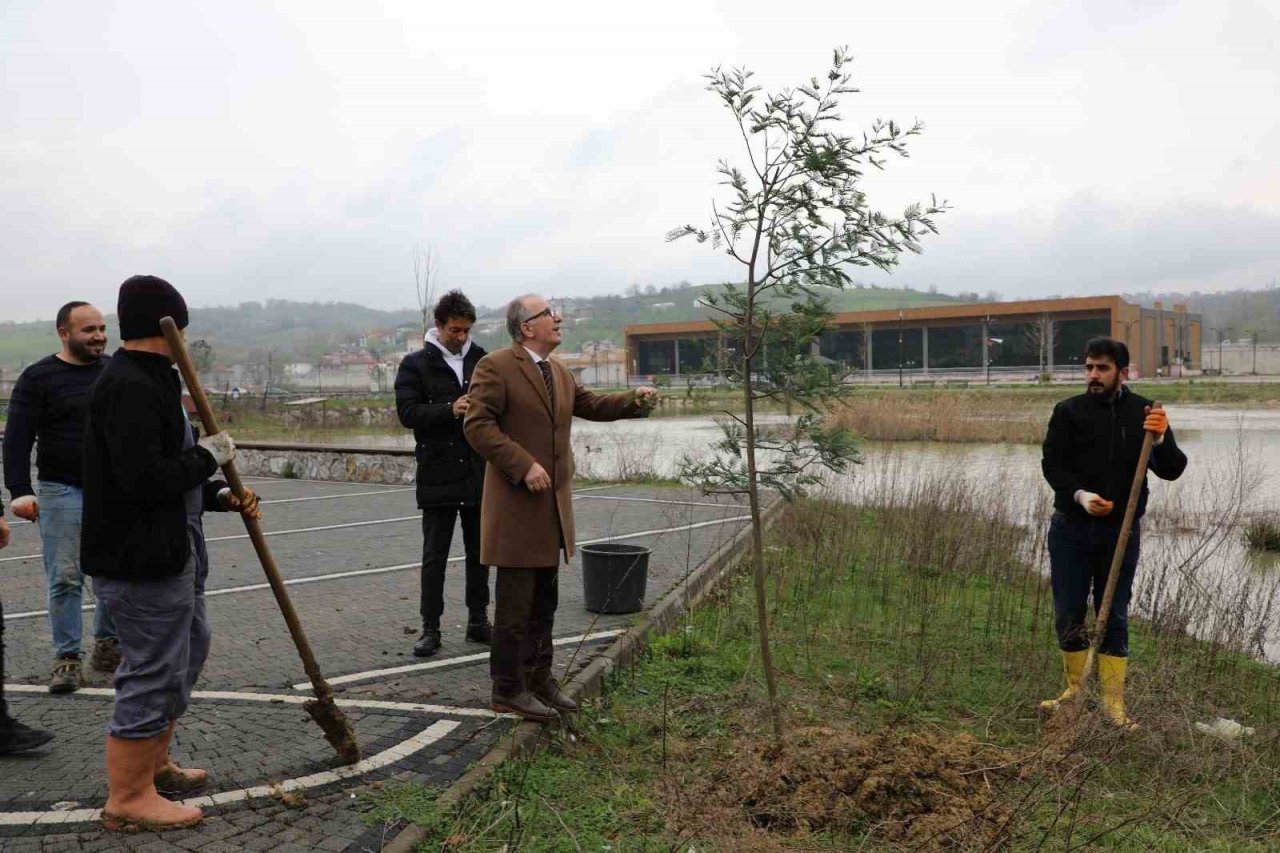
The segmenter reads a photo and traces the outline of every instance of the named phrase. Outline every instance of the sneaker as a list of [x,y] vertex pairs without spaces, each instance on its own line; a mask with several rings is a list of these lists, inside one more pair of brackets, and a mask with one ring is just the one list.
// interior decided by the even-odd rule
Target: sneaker
[[466,640],[487,645],[491,644],[492,638],[492,625],[485,616],[478,619],[469,621],[466,628],[465,637]]
[[82,663],[78,657],[60,658],[51,675],[48,691],[53,694],[63,694],[75,692],[81,686],[82,674]]
[[441,648],[441,632],[435,628],[425,628],[420,638],[415,644],[413,648],[413,655],[419,657],[429,657],[435,654]]
[[104,673],[114,673],[121,661],[121,653],[119,641],[116,637],[96,639],[90,659],[90,666],[93,670]]
[[7,717],[0,720],[0,755],[10,755],[32,750],[49,742],[54,737],[53,733],[43,730],[32,728],[23,724],[12,718]]

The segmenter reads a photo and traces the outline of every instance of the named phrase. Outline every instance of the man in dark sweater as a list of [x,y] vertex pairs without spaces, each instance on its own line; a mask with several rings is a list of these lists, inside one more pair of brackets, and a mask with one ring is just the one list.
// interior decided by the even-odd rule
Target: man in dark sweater
[[[1086,392],[1056,404],[1043,446],[1042,471],[1056,494],[1048,538],[1056,632],[1062,654],[1067,687],[1062,696],[1040,703],[1045,710],[1052,710],[1077,692],[1090,643],[1083,624],[1091,592],[1095,613],[1100,604],[1146,431],[1156,435],[1148,469],[1162,479],[1175,480],[1183,473],[1188,459],[1178,447],[1163,408],[1127,389],[1129,354],[1126,344],[1110,338],[1093,338],[1086,344]],[[1149,496],[1145,476],[1098,657],[1098,676],[1104,711],[1113,724],[1126,730],[1136,727],[1125,711],[1124,696],[1128,648],[1128,609],[1140,549],[1142,516]]]
[[[10,716],[3,692],[5,675],[4,658],[4,631],[3,602],[0,600],[0,756],[24,752],[37,748],[53,739],[52,733],[28,727]],[[7,521],[3,518],[4,506],[0,500],[0,550],[6,547],[10,540],[10,531]]]
[[[103,370],[106,327],[101,313],[90,304],[73,300],[57,311],[55,326],[62,343],[61,350],[30,365],[19,377],[13,390],[3,449],[5,477],[14,515],[39,524],[47,586],[48,614],[56,658],[49,687],[50,693],[73,693],[81,684],[82,593],[84,584],[79,557],[82,502],[81,471],[85,417],[90,387]],[[99,606],[93,615],[94,648],[90,665],[101,672],[113,672],[119,662],[119,647],[109,615]],[[38,478],[33,488],[30,475],[32,445],[36,445]]]
[[476,316],[472,303],[457,289],[444,295],[434,307],[435,328],[428,331],[423,349],[410,353],[401,362],[395,382],[397,409],[401,424],[414,430],[416,442],[418,506],[423,510],[423,551],[420,610],[424,631],[412,650],[417,657],[433,656],[440,649],[445,571],[457,517],[461,516],[465,556],[465,599],[469,614],[465,638],[488,645],[492,630],[486,613],[489,601],[488,568],[480,563],[480,506],[485,466],[484,460],[471,448],[463,433],[463,420],[470,402],[467,392],[475,365],[486,353],[468,337]]
[[91,391],[85,444],[82,563],[116,624],[124,658],[113,680],[116,694],[106,749],[109,795],[102,814],[107,829],[160,829],[191,825],[201,820],[202,810],[169,801],[158,794],[156,787],[183,794],[206,783],[206,771],[178,768],[169,758],[169,745],[209,651],[211,632],[205,615],[204,590],[208,567],[201,516],[206,507],[257,515],[257,499],[250,491],[243,507],[222,481],[209,480],[235,453],[234,445],[227,433],[196,439],[181,402],[181,383],[158,321],[169,315],[182,330],[189,320],[184,299],[167,281],[149,276],[135,276],[122,284],[117,302],[122,344]]

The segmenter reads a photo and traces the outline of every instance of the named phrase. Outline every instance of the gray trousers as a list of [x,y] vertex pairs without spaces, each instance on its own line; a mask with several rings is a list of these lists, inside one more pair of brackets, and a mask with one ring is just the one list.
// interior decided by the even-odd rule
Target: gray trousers
[[201,543],[191,541],[191,554],[181,574],[159,580],[131,581],[95,577],[94,591],[115,622],[123,658],[113,680],[116,694],[113,716],[107,734],[124,739],[148,739],[164,733],[170,723],[182,716],[189,704],[191,693],[209,653],[211,632],[206,616],[204,590],[208,569]]

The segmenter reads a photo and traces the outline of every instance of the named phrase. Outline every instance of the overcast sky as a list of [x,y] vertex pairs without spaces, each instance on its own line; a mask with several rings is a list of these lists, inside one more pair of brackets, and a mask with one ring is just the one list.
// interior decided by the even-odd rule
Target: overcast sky
[[1280,277],[1280,4],[1270,0],[1006,0],[913,2],[531,3],[113,2],[0,1],[0,321],[45,318],[68,298],[90,299],[113,311],[117,283],[138,271],[167,277],[197,306],[270,298],[354,301],[384,309],[413,305],[413,247],[430,244],[441,258],[441,280],[492,306],[528,289],[561,295],[619,292],[631,284],[716,281],[734,271],[707,247],[663,242],[670,227],[707,220],[717,157],[740,154],[735,127],[701,80],[711,65],[748,65],[767,89],[793,85],[825,70],[835,44],[851,46],[857,94],[842,109],[855,128],[879,116],[927,123],[908,160],[895,163],[870,185],[873,203],[890,210],[934,192],[954,205],[923,257],[906,259],[891,281],[950,292],[996,290],[1008,298],[1143,290],[1259,287]]

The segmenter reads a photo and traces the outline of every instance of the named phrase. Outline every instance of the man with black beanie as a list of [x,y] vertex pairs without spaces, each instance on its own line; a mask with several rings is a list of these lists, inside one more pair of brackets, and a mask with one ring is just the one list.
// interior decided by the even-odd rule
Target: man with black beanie
[[165,800],[156,789],[187,793],[206,783],[206,771],[178,768],[168,757],[176,721],[185,711],[209,649],[210,635],[203,595],[208,567],[201,517],[204,509],[235,510],[257,517],[257,497],[248,491],[243,505],[222,481],[209,480],[236,452],[226,432],[197,440],[182,405],[180,380],[158,321],[168,315],[181,330],[189,323],[185,300],[166,280],[150,276],[133,276],[120,286],[117,309],[123,345],[117,350],[91,392],[85,441],[84,506],[81,559],[84,572],[95,578],[95,590],[116,624],[123,660],[115,675],[116,699],[107,737],[106,758],[109,792],[102,819],[107,829],[162,829],[193,825],[203,817],[200,809]]

